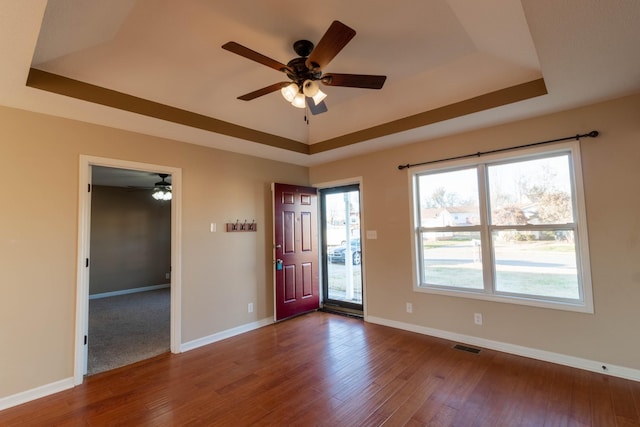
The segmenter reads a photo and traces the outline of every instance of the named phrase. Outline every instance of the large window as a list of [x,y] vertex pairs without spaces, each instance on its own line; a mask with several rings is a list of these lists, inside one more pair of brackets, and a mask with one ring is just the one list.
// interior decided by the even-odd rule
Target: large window
[[577,142],[544,149],[513,152],[501,155],[427,167],[411,171],[415,210],[413,217],[416,290],[453,295],[588,312],[593,312],[587,245],[586,225],[579,159],[579,146]]

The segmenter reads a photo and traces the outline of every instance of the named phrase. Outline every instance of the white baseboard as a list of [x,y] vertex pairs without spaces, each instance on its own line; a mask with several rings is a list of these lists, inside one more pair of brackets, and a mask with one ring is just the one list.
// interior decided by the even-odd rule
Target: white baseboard
[[172,285],[168,284],[162,284],[160,285],[156,285],[127,289],[116,291],[101,293],[97,294],[89,295],[89,299],[97,299],[115,296],[135,293],[155,290],[168,288]]
[[228,338],[247,332],[272,324],[274,322],[273,318],[266,318],[261,320],[236,327],[223,331],[204,337],[185,343],[180,346],[180,351],[183,352],[195,349]]
[[365,321],[404,330],[445,339],[464,344],[477,346],[512,354],[567,366],[636,381],[640,381],[640,370],[615,365],[600,361],[596,361],[547,351],[466,335],[421,326],[372,316],[366,316]]
[[0,398],[0,411],[15,406],[37,399],[74,387],[73,376],[56,382],[44,385],[39,387],[2,398]]

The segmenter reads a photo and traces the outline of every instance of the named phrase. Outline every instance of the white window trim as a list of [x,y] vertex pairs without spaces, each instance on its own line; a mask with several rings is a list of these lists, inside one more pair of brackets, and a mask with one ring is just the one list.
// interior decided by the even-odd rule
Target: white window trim
[[[417,292],[515,304],[586,313],[594,313],[593,295],[591,277],[584,188],[583,184],[580,147],[579,140],[573,142],[553,144],[553,146],[542,146],[483,156],[480,158],[456,160],[411,168],[407,172],[409,193],[411,204],[410,230],[412,246],[413,290]],[[580,292],[582,297],[581,301],[553,301],[527,296],[522,296],[495,294],[486,288],[481,290],[473,290],[458,288],[441,288],[420,286],[421,275],[419,258],[420,254],[419,246],[420,242],[418,238],[419,210],[415,203],[418,189],[416,183],[416,176],[426,171],[438,170],[442,171],[451,170],[491,163],[503,160],[515,160],[537,155],[545,155],[570,151],[574,198],[577,219],[576,240],[577,269],[579,273],[581,287]],[[483,235],[488,232],[486,212],[481,212],[482,218],[483,240],[490,236]],[[488,245],[483,245],[483,257],[490,255]],[[486,188],[479,188],[479,194],[485,193]],[[479,185],[483,187],[487,184],[480,179]]]

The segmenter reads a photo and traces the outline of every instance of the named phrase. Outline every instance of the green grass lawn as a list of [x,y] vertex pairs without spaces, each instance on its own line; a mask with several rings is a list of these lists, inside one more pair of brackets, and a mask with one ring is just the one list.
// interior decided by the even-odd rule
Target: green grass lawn
[[563,274],[535,273],[511,272],[503,272],[497,271],[497,290],[501,292],[507,292],[521,294],[537,295],[560,298],[566,298],[575,299],[579,298],[577,279],[575,275]]
[[[496,291],[525,295],[535,295],[559,298],[579,299],[579,288],[576,275],[563,273],[552,268],[539,267],[534,264],[552,263],[556,260],[551,253],[564,253],[569,254],[575,251],[575,244],[556,241],[528,241],[524,242],[497,243],[495,249],[497,254],[506,255],[508,260],[523,262],[531,261],[531,265],[520,267],[502,268],[498,265],[496,273]],[[441,240],[424,242],[425,257],[428,253],[439,254],[434,258],[425,260],[427,270],[425,279],[427,283],[444,286],[451,286],[469,289],[483,289],[483,279],[481,265],[476,258],[475,263],[471,264],[471,242],[463,240]],[[454,263],[450,265],[443,261],[447,259],[457,259],[465,264]],[[567,262],[568,255],[562,255],[562,259]]]
[[[577,278],[573,275],[563,274],[522,272],[512,271],[497,271],[496,275],[497,291],[527,295],[537,295],[550,297],[575,299],[579,298]],[[481,269],[447,267],[429,266],[426,279],[427,283],[445,286],[454,286],[469,289],[483,289]]]
[[[565,243],[557,241],[538,241],[536,242],[526,241],[524,242],[513,242],[506,245],[498,243],[496,247],[507,246],[519,251],[537,251],[570,252],[575,252],[575,247],[573,243]],[[424,250],[446,247],[469,247],[471,244],[470,240],[439,240],[435,241],[429,240],[424,243]]]

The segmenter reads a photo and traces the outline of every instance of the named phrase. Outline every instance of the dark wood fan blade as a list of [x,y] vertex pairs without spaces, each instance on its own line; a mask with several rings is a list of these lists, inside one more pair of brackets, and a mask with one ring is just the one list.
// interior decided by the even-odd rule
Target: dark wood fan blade
[[386,81],[386,76],[380,75],[369,75],[347,74],[324,74],[321,80],[325,85],[332,86],[338,86],[359,88],[372,89],[381,89]]
[[322,70],[348,43],[355,35],[356,31],[349,27],[339,21],[333,21],[333,22],[311,53],[306,62],[307,67],[311,69],[317,69]]
[[320,114],[328,111],[328,109],[324,101],[322,101],[318,104],[315,104],[314,100],[310,97],[306,97],[306,102],[310,112],[314,115]]
[[228,42],[221,46],[224,49],[241,56],[267,66],[274,69],[278,71],[284,72],[289,69],[286,65],[279,62],[261,54],[250,49],[235,42]]
[[237,99],[243,100],[245,101],[249,101],[262,96],[279,90],[283,87],[291,83],[292,82],[280,82],[260,89],[255,91],[238,97]]

